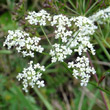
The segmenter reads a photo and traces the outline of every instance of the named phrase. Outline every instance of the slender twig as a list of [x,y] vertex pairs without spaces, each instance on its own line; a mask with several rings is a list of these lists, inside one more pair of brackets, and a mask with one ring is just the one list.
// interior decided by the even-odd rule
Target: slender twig
[[86,11],[90,8],[92,1],[93,0],[90,0],[87,8]]
[[85,92],[83,90],[82,93],[80,100],[78,107],[78,110],[81,110],[84,97],[85,96]]
[[[89,99],[95,99],[94,93],[93,93],[88,89],[85,87],[83,87],[83,90],[82,89],[81,87],[80,90],[81,91],[85,91],[84,92],[85,94],[88,98]],[[100,106],[101,109],[104,109],[104,103],[102,102],[103,101],[97,98],[96,99],[96,103],[95,104],[99,106]]]
[[59,1],[60,5],[61,3],[63,7],[64,5],[65,7],[66,8],[72,12],[78,15],[80,15],[78,12],[72,9],[67,5],[66,5],[63,3]]
[[108,48],[110,48],[110,45],[104,38],[103,41]]
[[110,54],[109,53],[100,40],[96,34],[94,34],[95,39],[96,39],[100,46],[103,50],[105,54],[109,61],[110,59]]
[[67,110],[71,110],[69,102],[67,96],[64,91],[61,85],[60,88],[60,89],[62,93],[65,103],[66,101],[66,106]]
[[45,105],[46,106],[48,110],[54,110],[52,106],[45,98],[41,93],[38,88],[35,87],[33,88],[35,92],[39,97]]
[[[55,36],[55,33],[50,33],[52,34],[48,34],[47,37],[50,38]],[[45,36],[41,36],[42,41],[43,40],[47,38]]]
[[[102,97],[102,99],[105,105],[106,109],[107,110],[108,110],[108,106],[103,93],[101,90],[100,93]],[[94,67],[91,60],[89,53],[87,51],[87,55],[89,59],[91,67]],[[98,79],[97,74],[94,74],[95,79],[98,84]]]
[[48,37],[45,32],[42,26],[41,25],[41,29],[45,36],[49,44],[52,46],[52,45],[49,39],[48,38]]
[[109,66],[110,68],[110,63],[101,61],[96,61],[92,60],[92,63],[101,64],[99,65]]

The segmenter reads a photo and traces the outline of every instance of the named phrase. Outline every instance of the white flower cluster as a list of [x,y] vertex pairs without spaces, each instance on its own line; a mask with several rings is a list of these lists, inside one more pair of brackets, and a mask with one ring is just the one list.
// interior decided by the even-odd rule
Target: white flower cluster
[[95,54],[95,51],[92,44],[90,42],[90,35],[93,35],[95,31],[96,28],[97,30],[97,28],[93,23],[92,21],[85,17],[81,16],[77,17],[75,17],[70,19],[71,22],[75,22],[75,25],[78,27],[78,31],[75,32],[72,38],[69,39],[68,46],[69,44],[71,48],[76,48],[73,50],[79,53],[79,55],[82,55],[83,52],[87,52],[88,48],[93,55]]
[[[87,52],[87,51],[90,51],[93,55],[95,55],[95,49],[93,48],[93,44],[90,43],[90,37],[89,36],[81,37],[81,36],[80,37],[76,37],[75,39],[74,38],[72,39],[72,38],[70,40],[68,44],[68,46],[70,44],[70,47],[75,49],[74,50],[75,52],[78,52],[79,55],[82,55],[83,52]],[[74,39],[74,40],[73,39]],[[73,40],[73,41],[72,40]]]
[[88,18],[94,22],[98,22],[99,24],[103,24],[104,23],[108,20],[110,20],[110,5],[108,8],[101,10],[100,10]]
[[28,92],[28,89],[26,89],[30,86],[32,88],[36,85],[38,85],[38,88],[46,86],[45,85],[43,80],[40,80],[42,75],[42,73],[40,72],[45,71],[45,67],[44,66],[40,66],[40,64],[39,63],[35,64],[33,64],[33,61],[30,61],[29,66],[28,68],[24,68],[23,72],[18,74],[17,77],[17,78],[19,81],[22,80],[23,88],[24,91],[27,92]]
[[94,68],[89,66],[89,59],[84,56],[82,57],[77,57],[76,61],[74,62],[69,62],[68,64],[68,68],[72,68],[73,70],[73,75],[76,79],[80,78],[81,80],[81,86],[87,86],[87,84],[89,80],[90,76],[91,77],[90,73],[95,74],[96,72]]
[[4,43],[4,47],[5,46],[7,45],[9,50],[12,46],[15,46],[17,51],[22,53],[24,57],[27,56],[35,57],[34,56],[34,51],[41,53],[43,53],[41,52],[45,49],[42,47],[40,46],[42,45],[38,45],[38,44],[41,39],[42,38],[35,37],[37,36],[33,37],[30,37],[29,34],[23,31],[19,30],[14,30],[16,31],[8,31],[8,35]]
[[[37,13],[35,11],[31,12],[30,11],[25,19],[32,25],[38,25],[43,26],[50,25],[55,27],[55,39],[59,39],[57,41],[59,40],[59,43],[55,43],[52,47],[49,54],[51,55],[52,59],[52,63],[59,61],[59,62],[63,62],[68,56],[69,55],[71,55],[73,51],[79,53],[77,54],[81,55],[89,50],[94,56],[95,54],[95,50],[90,42],[92,36],[97,28],[98,27],[94,25],[95,20],[101,24],[105,21],[110,18],[110,7],[106,8],[108,9],[101,10],[88,18],[87,17],[81,16],[69,18],[66,16],[61,14],[52,16],[44,10],[42,10]],[[5,39],[4,46],[8,45],[8,49],[9,49],[14,46],[15,46],[17,51],[22,53],[24,57],[29,56],[34,57],[34,52],[38,52],[41,53],[45,49],[40,45],[38,45],[41,38],[39,38],[35,36],[31,37],[28,33],[18,30],[14,30],[16,31],[8,31],[9,35],[8,34],[6,41]],[[40,64],[39,63],[35,64],[31,61],[28,68],[24,68],[23,72],[18,74],[17,78],[19,81],[22,80],[23,88],[26,92],[28,92],[27,88],[30,86],[33,88],[37,83],[38,87],[43,87],[44,85],[44,81],[42,80],[40,81],[42,73],[40,72],[45,71],[45,70],[44,66],[40,66]],[[82,57],[77,57],[76,61],[74,62],[69,62],[68,64],[68,68],[72,68],[74,77],[77,78],[81,79],[81,86],[86,86],[88,82],[91,75],[90,73],[95,74],[96,72],[93,68],[89,66],[89,59],[84,56]]]
[[74,17],[70,19],[71,23],[73,21],[78,28],[79,31],[78,36],[84,36],[93,35],[95,31],[96,28],[97,30],[97,27],[93,24],[92,20],[91,20],[86,17],[82,16],[77,16],[79,17]]
[[52,57],[52,62],[54,62],[58,61],[63,62],[66,57],[67,59],[67,56],[72,54],[72,50],[68,47],[67,49],[67,46],[62,45],[58,44],[54,44],[53,47],[53,48],[54,49],[50,50],[50,54]]
[[27,21],[31,24],[44,26],[48,23],[47,22],[51,21],[51,17],[49,13],[48,13],[44,10],[43,9],[37,13],[35,11],[31,12],[29,12],[27,17],[24,19],[29,20]]
[[67,27],[71,27],[71,23],[69,18],[61,14],[62,15],[57,15],[53,16],[53,20],[51,22],[51,26],[56,26],[55,35],[56,33],[55,38],[57,39],[61,38],[62,42],[67,42],[67,38],[71,36],[72,35],[72,31],[67,30]]

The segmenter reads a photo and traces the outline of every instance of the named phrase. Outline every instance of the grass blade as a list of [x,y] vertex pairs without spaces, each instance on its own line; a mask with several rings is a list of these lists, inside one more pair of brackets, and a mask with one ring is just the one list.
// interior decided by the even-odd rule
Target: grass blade
[[8,50],[0,50],[0,54],[11,54],[12,52]]
[[96,101],[96,99],[99,93],[99,90],[97,90],[95,94],[93,99],[92,99],[90,104],[88,110],[92,110],[93,107]]
[[39,97],[45,105],[46,106],[48,110],[53,110],[53,107],[51,105],[45,98],[39,91],[35,86],[34,90]]
[[110,54],[109,53],[104,46],[96,34],[94,34],[94,36],[100,46],[104,52],[106,56],[109,60],[110,62]]
[[15,84],[14,86],[15,87],[11,89],[11,93],[12,91],[14,95],[15,93],[15,97],[22,102],[27,109],[25,110],[40,110],[36,108],[36,109],[33,107],[29,100],[27,100],[23,93],[22,93],[18,87],[17,88]]
[[104,89],[92,82],[87,83],[90,84],[93,86],[94,86],[100,90],[108,94],[109,95],[110,95],[110,91],[108,91]]

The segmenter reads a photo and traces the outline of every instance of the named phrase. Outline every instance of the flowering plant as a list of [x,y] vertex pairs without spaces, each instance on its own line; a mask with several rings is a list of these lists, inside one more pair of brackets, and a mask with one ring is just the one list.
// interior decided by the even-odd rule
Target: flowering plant
[[[65,68],[70,71],[73,76],[77,79],[80,80],[80,85],[82,86],[86,86],[89,82],[91,76],[94,75],[96,79],[97,83],[98,82],[97,78],[97,74],[95,69],[92,64],[89,53],[93,56],[96,54],[96,50],[93,41],[95,36],[97,40],[97,31],[100,30],[100,25],[104,24],[105,26],[110,20],[110,7],[105,8],[107,9],[100,10],[92,15],[88,16],[83,15],[73,16],[72,17],[67,15],[61,14],[57,14],[53,15],[49,13],[45,10],[43,9],[37,12],[33,11],[27,13],[24,19],[26,24],[30,26],[31,26],[31,29],[35,29],[33,27],[39,27],[37,28],[41,31],[40,32],[35,30],[35,33],[29,32],[21,28],[20,28],[16,30],[10,30],[8,31],[8,35],[3,45],[8,47],[10,50],[13,46],[17,51],[18,53],[22,54],[23,57],[31,57],[32,60],[37,54],[41,55],[41,54],[46,56],[46,55],[50,57],[50,64],[46,66],[46,65],[42,66],[38,62],[34,64],[34,61],[31,60],[29,63],[29,67],[23,69],[22,73],[18,73],[17,77],[18,81],[22,81],[23,89],[26,92],[28,92],[29,87],[34,88],[37,84],[38,88],[43,87],[46,85],[44,80],[41,77],[48,69],[51,65],[59,63],[60,64],[65,65]],[[54,40],[52,42],[49,38],[47,34],[46,28],[50,27],[53,29],[53,36]],[[50,46],[49,50],[45,47],[44,46],[41,42],[44,38],[47,40],[49,46]],[[75,58],[70,61],[68,59],[74,54],[75,54]],[[110,57],[106,51],[105,49],[104,51],[110,61]],[[43,32],[44,36],[41,35]]]
[[[103,22],[106,23],[105,21],[110,18],[110,7],[106,8],[108,9],[101,10],[88,18],[84,16],[73,17],[69,18],[66,16],[61,14],[52,16],[47,12],[44,10],[42,10],[37,13],[35,11],[31,12],[30,11],[25,19],[32,25],[39,25],[41,28],[47,40],[51,46],[51,49],[49,54],[51,57],[51,62],[54,63],[58,61],[61,62],[65,62],[64,60],[69,56],[75,52],[76,52],[80,55],[76,58],[76,61],[68,62],[68,68],[72,68],[73,70],[73,76],[75,76],[75,78],[81,78],[81,86],[86,86],[92,73],[92,74],[96,74],[96,72],[94,68],[89,66],[89,59],[83,54],[86,53],[88,51],[90,51],[94,56],[95,54],[95,50],[92,43],[90,43],[90,41],[92,38],[92,36],[95,32],[98,27],[93,23],[96,21],[97,21],[102,24]],[[41,39],[40,37],[29,35],[29,33],[27,33],[21,30],[14,30],[16,31],[9,30],[8,32],[9,34],[6,39],[4,43],[4,46],[7,45],[9,50],[14,45],[17,51],[22,53],[23,55],[23,57],[29,56],[34,57],[34,52],[37,52],[42,53],[44,49],[40,44],[39,46],[39,42]],[[35,65],[34,64],[34,70],[32,67],[32,62],[30,62],[30,66],[26,69],[24,69],[23,74],[19,73],[18,77],[17,75],[18,80],[24,79],[23,80],[23,82],[24,90],[27,91],[27,83],[32,87],[34,87],[35,84],[38,84],[38,87],[43,86],[44,86],[44,81],[40,82],[39,81],[38,79],[42,76],[41,75],[38,71],[37,76],[33,76],[36,74],[35,69],[38,68],[42,71],[42,66],[41,68],[37,63],[38,67]],[[54,34],[55,32],[55,38],[57,43],[53,44],[50,42],[42,26],[47,26],[45,25],[55,26],[56,28]],[[27,80],[32,80],[28,82],[27,82]],[[73,24],[74,26],[76,28],[73,28]],[[35,81],[38,80],[37,82]]]

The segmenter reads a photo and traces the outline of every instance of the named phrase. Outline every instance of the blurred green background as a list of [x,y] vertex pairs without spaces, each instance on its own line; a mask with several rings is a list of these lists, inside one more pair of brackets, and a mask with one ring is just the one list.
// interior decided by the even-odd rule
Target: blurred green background
[[[37,52],[34,59],[29,58],[31,57],[23,58],[20,54],[19,55],[13,47],[11,50],[7,50],[3,45],[8,30],[14,30],[20,28],[24,29],[25,30],[33,32],[37,28],[37,31],[42,34],[38,27],[31,27],[32,26],[26,27],[23,23],[25,14],[30,10],[31,12],[32,10],[39,11],[40,9],[44,9],[46,10],[52,14],[58,14],[62,13],[69,16],[76,16],[76,12],[77,12],[81,15],[83,15],[90,7],[94,7],[87,13],[87,17],[88,16],[92,14],[100,8],[105,8],[110,5],[110,1],[108,0],[99,0],[98,5],[97,5],[95,0],[24,0],[24,5],[22,1],[23,0],[0,0],[0,110],[106,110],[103,102],[98,88],[90,84],[89,83],[87,87],[81,87],[78,80],[77,80],[59,63],[58,63],[54,65],[46,71],[43,75],[43,79],[45,80],[46,86],[43,88],[37,89],[37,88],[28,90],[31,92],[27,93],[23,92],[21,83],[17,81],[16,76],[18,73],[22,71],[24,67],[27,67],[27,63],[31,60],[34,60],[34,62],[38,62],[45,66],[49,64],[50,62],[50,58],[49,56],[39,55]],[[93,64],[94,64],[99,79],[103,77],[106,73],[110,71],[110,62],[107,58],[103,51],[103,50],[93,38],[93,42],[95,46],[96,50],[96,56],[91,56]],[[107,77],[101,82],[100,86],[106,89],[106,90],[110,91],[110,77],[108,74]],[[105,39],[110,45],[110,36],[109,29],[104,26],[102,28],[102,32],[105,36],[106,32],[108,35],[106,39]],[[110,110],[110,97],[108,94],[104,93],[104,95]],[[48,45],[47,41],[44,39],[42,42],[43,46],[48,49],[46,50],[48,51],[50,47]],[[49,34],[53,33],[53,31],[50,27],[48,27],[44,29],[47,31],[45,32]],[[106,44],[105,45],[103,41],[100,37],[100,39],[103,43],[103,46],[108,50],[106,51],[110,52],[110,48],[108,48]],[[71,61],[71,60],[75,59],[76,55],[72,55],[67,61]],[[91,79],[92,82],[96,82],[93,76]],[[78,8],[75,10],[73,5],[71,4],[74,4]],[[52,37],[50,38],[51,42],[54,42],[54,39]]]

